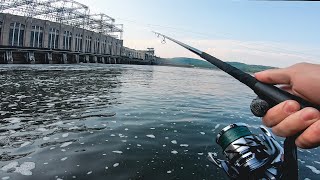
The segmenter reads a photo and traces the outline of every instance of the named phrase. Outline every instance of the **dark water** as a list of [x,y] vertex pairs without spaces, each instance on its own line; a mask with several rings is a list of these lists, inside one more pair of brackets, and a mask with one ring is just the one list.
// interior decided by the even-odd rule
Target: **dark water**
[[[108,65],[85,65],[40,65],[28,66],[4,65],[0,67],[0,107],[0,147],[0,176],[1,180],[12,179],[22,180],[71,179],[160,179],[226,179],[224,173],[209,162],[206,157],[208,152],[217,152],[222,159],[221,150],[215,143],[216,134],[224,127],[231,123],[242,122],[250,124],[252,131],[257,133],[261,120],[252,116],[248,107],[251,100],[255,95],[246,87],[219,71],[183,68],[142,66]],[[320,162],[319,149],[299,151],[299,160],[301,179],[320,179]]]

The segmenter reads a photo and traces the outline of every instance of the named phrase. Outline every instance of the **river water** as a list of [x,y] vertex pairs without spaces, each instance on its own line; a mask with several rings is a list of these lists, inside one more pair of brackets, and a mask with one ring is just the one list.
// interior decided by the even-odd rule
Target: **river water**
[[[214,152],[223,159],[220,147],[215,143],[215,137],[221,129],[231,123],[242,122],[249,124],[251,129],[254,133],[259,133],[258,127],[262,124],[260,119],[252,116],[249,109],[249,104],[255,95],[246,87],[222,72],[215,70],[157,66],[81,64],[79,65],[1,65],[0,70],[0,148],[0,176],[3,180],[12,179],[16,180],[83,179],[105,180],[128,179],[183,179],[226,179],[226,175],[207,160],[207,152]],[[300,179],[320,179],[320,148],[313,150],[299,150]]]

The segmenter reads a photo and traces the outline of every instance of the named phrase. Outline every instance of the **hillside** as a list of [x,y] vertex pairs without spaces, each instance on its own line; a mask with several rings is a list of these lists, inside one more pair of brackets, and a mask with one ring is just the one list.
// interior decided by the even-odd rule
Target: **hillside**
[[[198,59],[188,58],[178,57],[180,58],[163,59],[159,60],[158,64],[161,65],[176,66],[187,67],[191,67],[208,68],[215,69],[216,67],[210,63],[206,61],[200,60]],[[254,73],[255,72],[261,71],[274,68],[274,67],[258,65],[249,65],[244,63],[236,62],[226,62],[229,64],[237,68],[242,70],[242,71]]]

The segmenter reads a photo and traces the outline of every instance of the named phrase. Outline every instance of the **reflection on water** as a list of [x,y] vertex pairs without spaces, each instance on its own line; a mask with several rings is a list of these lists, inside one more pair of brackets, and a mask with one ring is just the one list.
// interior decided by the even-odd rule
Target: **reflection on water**
[[[215,135],[226,125],[236,122],[244,122],[251,125],[253,132],[259,132],[255,129],[261,124],[259,119],[252,116],[248,107],[251,100],[254,96],[252,92],[236,81],[221,72],[209,70],[168,67],[113,65],[56,65],[50,66],[36,65],[32,66],[12,65],[0,66],[0,91],[1,95],[0,104],[0,155],[0,178],[5,179],[91,179],[225,179],[226,176],[206,159],[207,152],[216,152],[222,157],[220,148],[215,144]],[[299,151],[301,178],[315,179],[319,176],[320,162],[316,160],[319,154],[318,150]]]

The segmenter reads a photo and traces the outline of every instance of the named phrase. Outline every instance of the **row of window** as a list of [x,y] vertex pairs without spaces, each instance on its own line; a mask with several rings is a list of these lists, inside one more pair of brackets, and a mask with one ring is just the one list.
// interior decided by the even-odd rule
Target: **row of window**
[[[16,22],[10,24],[9,41],[9,45],[14,46],[23,46],[24,42],[25,29],[25,25]],[[39,26],[32,26],[31,30],[30,39],[30,47],[40,48],[44,47],[43,44],[44,31],[43,27]],[[59,30],[52,28],[49,29],[48,46],[49,49],[59,49]],[[72,42],[72,33],[69,31],[64,31],[63,38],[63,49],[67,50],[71,50]],[[82,52],[83,48],[83,34],[75,34],[75,52]],[[108,44],[107,39],[101,42],[102,48],[100,53],[107,54],[111,54],[111,43]],[[85,40],[85,52],[91,52],[92,44],[92,37],[86,35]],[[93,43],[93,53],[99,53],[100,45],[100,39],[96,38]],[[1,38],[2,23],[0,20],[0,36]]]

